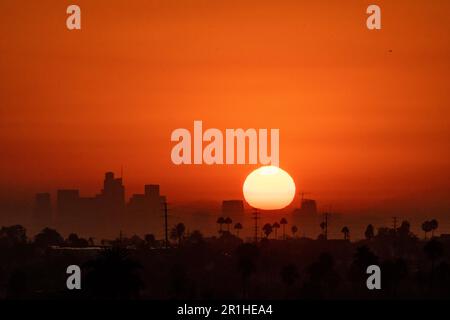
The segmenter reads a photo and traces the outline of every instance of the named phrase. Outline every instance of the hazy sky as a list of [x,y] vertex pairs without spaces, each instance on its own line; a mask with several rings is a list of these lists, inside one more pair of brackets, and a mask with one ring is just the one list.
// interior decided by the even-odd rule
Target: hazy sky
[[[144,183],[160,183],[162,191],[173,201],[207,199],[240,198],[245,177],[256,166],[176,166],[171,163],[171,132],[177,128],[192,128],[193,120],[203,120],[204,128],[280,128],[280,166],[292,175],[298,188],[325,202],[351,200],[354,206],[393,197],[430,197],[433,193],[447,196],[450,189],[450,40],[450,1],[374,1],[382,8],[382,31],[369,31],[366,27],[366,8],[373,1],[233,1],[229,0],[93,1],[1,0],[0,8],[0,188],[14,192],[52,191],[61,187],[78,187],[87,196],[100,190],[103,171],[124,169],[124,179],[129,192],[141,192]],[[82,31],[68,31],[65,25],[67,5],[79,4],[82,10]]]

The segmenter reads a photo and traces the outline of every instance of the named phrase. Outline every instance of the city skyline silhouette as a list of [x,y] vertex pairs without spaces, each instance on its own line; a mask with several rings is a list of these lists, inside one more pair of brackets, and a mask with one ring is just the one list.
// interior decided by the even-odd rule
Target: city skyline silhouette
[[[363,1],[261,0],[256,1],[198,0],[156,1],[138,0],[60,1],[0,0],[0,272],[0,300],[62,301],[87,301],[118,300],[157,301],[179,304],[235,302],[241,304],[278,301],[296,307],[285,319],[304,313],[300,301],[319,300],[314,312],[327,310],[347,317],[352,306],[339,313],[325,303],[332,300],[379,300],[365,310],[375,310],[382,301],[450,299],[450,40],[450,0],[377,0],[373,5]],[[368,285],[368,270],[381,271],[381,288]],[[70,270],[80,273],[81,289],[67,286]],[[123,315],[131,318],[132,306]],[[62,314],[74,309],[72,303]]]

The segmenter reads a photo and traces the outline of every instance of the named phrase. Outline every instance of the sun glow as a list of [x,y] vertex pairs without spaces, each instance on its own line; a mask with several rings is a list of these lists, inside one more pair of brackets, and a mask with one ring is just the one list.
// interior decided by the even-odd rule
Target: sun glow
[[245,199],[249,205],[255,208],[266,210],[272,210],[281,209],[289,205],[294,199],[296,187],[294,181],[288,173],[280,168],[275,166],[264,166],[255,170],[248,175],[243,186],[243,191]]

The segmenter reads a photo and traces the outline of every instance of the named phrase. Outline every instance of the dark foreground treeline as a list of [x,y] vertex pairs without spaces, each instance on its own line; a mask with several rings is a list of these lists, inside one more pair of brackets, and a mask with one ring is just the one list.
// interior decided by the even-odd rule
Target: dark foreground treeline
[[[164,242],[158,241],[152,236],[126,238],[120,237],[99,247],[94,247],[94,239],[82,239],[73,234],[64,240],[55,230],[46,228],[33,239],[28,239],[24,228],[20,226],[3,227],[0,231],[0,299],[7,299],[233,299],[365,299],[450,298],[450,243],[443,238],[420,240],[410,232],[408,223],[397,229],[380,228],[377,234],[369,234],[366,240],[351,242],[347,240],[327,240],[322,236],[317,240],[302,238],[287,238],[283,240],[262,239],[257,244],[245,243],[239,238],[226,231],[221,232],[219,237],[205,238],[197,230],[186,236],[182,227],[172,229],[172,237],[175,241],[166,250]],[[76,264],[82,268],[82,290],[68,290],[66,286],[66,267]],[[366,286],[366,267],[375,264],[381,267],[381,290],[368,290]]]

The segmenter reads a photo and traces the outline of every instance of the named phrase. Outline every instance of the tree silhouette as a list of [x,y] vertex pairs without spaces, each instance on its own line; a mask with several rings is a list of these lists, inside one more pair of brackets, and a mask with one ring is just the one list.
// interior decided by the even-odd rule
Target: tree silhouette
[[283,282],[287,287],[291,287],[299,277],[299,275],[298,268],[293,264],[288,264],[281,269],[280,274],[281,278]]
[[271,234],[273,230],[272,225],[267,223],[267,224],[264,225],[262,229],[266,237],[267,238],[268,238],[270,234]]
[[320,296],[324,294],[329,294],[335,290],[339,284],[341,279],[339,275],[334,268],[334,258],[328,253],[324,252],[319,256],[317,261],[313,263],[306,269],[309,274],[309,282],[307,287],[309,287],[313,289],[312,295],[313,294]]
[[350,232],[348,227],[346,226],[344,226],[341,231],[344,235],[344,240],[349,240],[349,236]]
[[285,227],[288,222],[287,221],[285,218],[282,218],[280,221],[280,223],[283,227],[283,240],[285,240],[286,239],[285,234]]
[[196,244],[194,245],[203,244],[204,242],[204,238],[202,234],[199,230],[194,230],[189,236],[188,240],[190,244]]
[[222,233],[222,227],[225,222],[225,219],[223,217],[219,217],[217,220],[217,222],[219,225],[219,233]]
[[15,246],[21,244],[25,244],[27,241],[26,230],[23,226],[19,225],[15,225],[7,227],[2,227],[0,230],[0,244],[3,246],[10,247]]
[[168,287],[169,287],[169,291],[173,294],[173,298],[178,299],[186,299],[190,296],[192,296],[193,292],[192,284],[190,280],[186,269],[186,265],[178,263],[174,265],[169,269],[170,275],[170,279]]
[[434,233],[435,231],[438,227],[438,221],[436,219],[432,219],[430,222],[431,234],[432,232],[431,236],[432,238],[434,237]]
[[171,239],[176,240],[178,240],[178,244],[180,245],[184,235],[185,231],[185,225],[182,223],[178,223],[177,225],[172,228],[170,235]]
[[374,228],[372,224],[369,224],[366,229],[365,232],[365,237],[367,240],[371,240],[374,236]]
[[69,234],[69,235],[66,240],[66,244],[69,246],[76,246],[77,241],[78,243],[79,238],[77,234],[76,233],[73,233]]
[[138,298],[140,289],[144,286],[137,272],[141,267],[140,264],[129,258],[127,250],[119,247],[114,247],[110,249],[106,249],[99,254],[97,258],[86,263],[85,266],[87,271],[86,276],[86,289],[93,297],[103,299],[121,299]]
[[37,247],[41,247],[41,248],[45,247],[54,246],[52,245],[58,246],[62,245],[64,243],[64,239],[62,237],[56,230],[48,228],[44,228],[40,233],[35,236],[34,243]]
[[397,231],[399,236],[402,238],[405,238],[409,236],[410,234],[410,224],[409,222],[405,220],[404,222],[403,220],[400,226]]
[[432,239],[426,243],[423,249],[428,258],[430,259],[431,263],[430,287],[431,289],[433,288],[434,272],[435,262],[443,255],[444,249],[443,244],[435,239]]
[[71,247],[87,247],[89,244],[87,240],[82,238],[79,238],[77,234],[73,233],[71,233],[68,237],[66,241],[66,244]]
[[294,224],[291,228],[291,231],[294,238],[295,236],[298,231],[298,227],[295,225]]
[[358,247],[355,254],[354,255],[354,261],[353,263],[360,267],[365,273],[367,267],[370,265],[378,264],[378,258],[370,249],[370,248],[364,245],[365,246]]
[[365,289],[366,289],[365,282],[366,281],[362,281],[367,278],[366,270],[368,266],[373,265],[378,265],[379,260],[377,256],[371,251],[369,247],[364,245],[357,248],[355,253],[353,259],[350,270],[350,279],[355,282],[356,285]]
[[224,222],[227,226],[227,230],[229,233],[230,229],[230,225],[232,224],[232,219],[230,217],[226,217],[224,221]]
[[236,234],[238,238],[239,236],[239,231],[243,229],[243,228],[242,224],[238,222],[238,224],[237,222],[234,226],[235,231],[236,229]]
[[402,280],[406,277],[408,273],[408,269],[407,264],[405,260],[401,258],[394,259],[390,259],[386,260],[381,264],[380,268],[382,271],[382,277],[385,289],[394,297],[397,295],[397,290]]
[[246,298],[248,289],[248,282],[251,275],[256,272],[257,260],[259,256],[259,251],[257,246],[253,244],[248,243],[244,243],[239,246],[236,251],[237,261],[237,268],[241,274],[242,280],[242,287],[243,297]]
[[436,282],[437,286],[439,287],[441,296],[443,296],[448,297],[450,293],[450,265],[447,261],[442,261],[436,266],[434,275]]
[[30,281],[28,273],[20,268],[15,268],[12,272],[6,284],[6,298],[12,300],[27,299],[30,292],[30,287],[29,283]]
[[274,228],[275,234],[275,239],[277,239],[277,231],[280,227],[280,224],[277,222],[275,222],[272,226],[273,230]]
[[154,235],[152,234],[146,234],[144,237],[145,242],[148,248],[150,248],[155,247],[156,243],[156,240]]
[[136,248],[140,248],[145,244],[145,240],[141,239],[138,235],[133,235],[129,240],[131,245],[132,245]]
[[432,226],[430,222],[431,221],[426,221],[422,223],[422,230],[424,231],[425,235],[425,241],[427,238],[427,233],[431,231],[432,231]]

